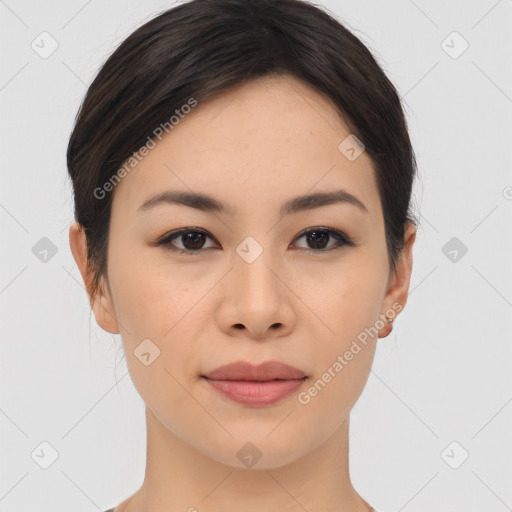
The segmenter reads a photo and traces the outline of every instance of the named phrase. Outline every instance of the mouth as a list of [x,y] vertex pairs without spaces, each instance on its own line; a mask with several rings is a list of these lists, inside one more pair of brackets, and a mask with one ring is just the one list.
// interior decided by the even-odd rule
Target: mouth
[[274,404],[283,400],[298,390],[304,383],[307,380],[307,376],[300,379],[277,379],[264,381],[242,380],[213,380],[203,377],[209,387],[222,396],[240,404],[253,407],[260,407]]
[[301,379],[308,376],[304,372],[292,366],[276,361],[267,361],[261,364],[257,365],[242,361],[239,361],[221,366],[212,371],[201,376],[211,380],[252,381],[261,382],[277,380],[294,380]]
[[234,402],[248,406],[257,407],[275,404],[295,392],[307,381],[308,377],[305,373],[291,366],[275,361],[269,361],[257,366],[244,362],[237,362],[222,366],[200,377],[208,383],[209,387],[222,396]]

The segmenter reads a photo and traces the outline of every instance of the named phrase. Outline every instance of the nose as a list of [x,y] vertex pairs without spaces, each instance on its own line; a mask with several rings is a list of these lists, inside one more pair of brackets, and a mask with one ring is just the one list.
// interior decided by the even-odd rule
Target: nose
[[223,281],[222,298],[218,313],[218,320],[221,329],[232,336],[248,336],[252,339],[259,340],[284,336],[288,335],[293,328],[295,320],[295,315],[292,305],[293,293],[290,287],[290,278],[285,275],[285,271],[274,261],[267,257],[265,251],[256,260],[250,263],[237,255],[234,259],[232,269]]

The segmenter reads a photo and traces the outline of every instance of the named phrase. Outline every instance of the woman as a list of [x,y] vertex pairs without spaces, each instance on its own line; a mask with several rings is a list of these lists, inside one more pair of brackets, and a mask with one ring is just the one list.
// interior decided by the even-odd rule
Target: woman
[[325,11],[301,0],[193,0],[167,10],[133,32],[107,60],[86,93],[68,144],[67,160],[74,191],[76,221],[69,232],[71,250],[82,275],[97,322],[106,331],[120,334],[132,380],[146,405],[147,465],[142,487],[109,512],[324,510],[355,512],[376,510],[358,494],[351,482],[348,464],[349,412],[366,385],[378,338],[386,337],[407,300],[417,222],[409,211],[416,164],[398,94],[365,45]]

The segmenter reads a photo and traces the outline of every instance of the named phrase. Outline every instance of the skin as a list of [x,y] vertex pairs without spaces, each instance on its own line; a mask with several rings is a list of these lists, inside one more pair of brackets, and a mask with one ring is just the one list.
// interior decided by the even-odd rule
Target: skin
[[[412,249],[416,233],[414,226],[408,224],[396,274],[390,272],[384,232],[384,222],[373,163],[365,151],[352,162],[337,147],[350,132],[327,99],[292,77],[265,77],[234,88],[208,103],[197,105],[114,189],[109,240],[107,277],[99,294],[90,298],[97,323],[108,332],[120,333],[131,378],[146,405],[147,439],[147,467],[142,487],[117,507],[115,512],[223,511],[311,511],[364,512],[371,507],[355,490],[350,480],[348,462],[349,412],[364,388],[373,361],[377,339],[389,335],[391,324],[385,324],[330,382],[307,405],[298,402],[298,391],[275,405],[256,408],[237,404],[215,393],[199,376],[229,362],[244,360],[254,364],[276,359],[301,369],[310,377],[299,391],[307,390],[351,345],[359,333],[372,326],[396,305],[405,307],[412,268]],[[136,211],[144,201],[166,190],[202,192],[232,205],[236,214],[204,212],[184,205],[161,204],[140,214]],[[287,200],[303,194],[342,188],[357,196],[369,210],[366,214],[350,203],[338,203],[281,217],[278,208]],[[177,248],[198,248],[194,254],[182,254],[151,243],[182,227],[202,227],[210,234],[195,246],[179,236],[172,241]],[[299,236],[305,229],[321,226],[341,231],[359,244],[327,250],[338,243],[332,236],[316,247],[308,236]],[[85,283],[89,286],[84,234],[77,222],[70,227],[70,246]],[[248,235],[254,238],[264,251],[250,264],[235,251]],[[148,337],[161,352],[149,366],[143,365],[133,352]],[[248,469],[235,454],[249,441],[263,454],[256,466]],[[306,253],[318,246],[317,254]]]

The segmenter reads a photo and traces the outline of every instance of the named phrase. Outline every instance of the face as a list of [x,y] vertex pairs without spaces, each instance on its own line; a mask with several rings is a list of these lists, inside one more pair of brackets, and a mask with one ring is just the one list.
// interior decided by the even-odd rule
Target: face
[[[244,467],[236,453],[250,441],[265,455],[258,467],[269,468],[290,463],[324,443],[348,417],[366,382],[373,359],[378,330],[385,331],[384,314],[393,317],[405,305],[411,267],[412,235],[397,274],[390,275],[381,206],[373,163],[364,151],[354,161],[338,148],[350,132],[325,98],[292,77],[266,77],[238,87],[209,102],[195,106],[114,188],[108,252],[108,290],[93,307],[99,324],[109,332],[120,332],[132,380],[145,403],[165,429],[208,457],[231,466]],[[241,385],[213,383],[202,377],[222,365],[242,361],[255,365],[276,360],[298,369],[307,378]],[[309,195],[337,193],[337,199],[322,200],[292,200]],[[185,203],[172,201],[172,193],[190,193]],[[240,393],[259,394],[261,401],[240,397]],[[212,199],[192,202],[194,193]]]

